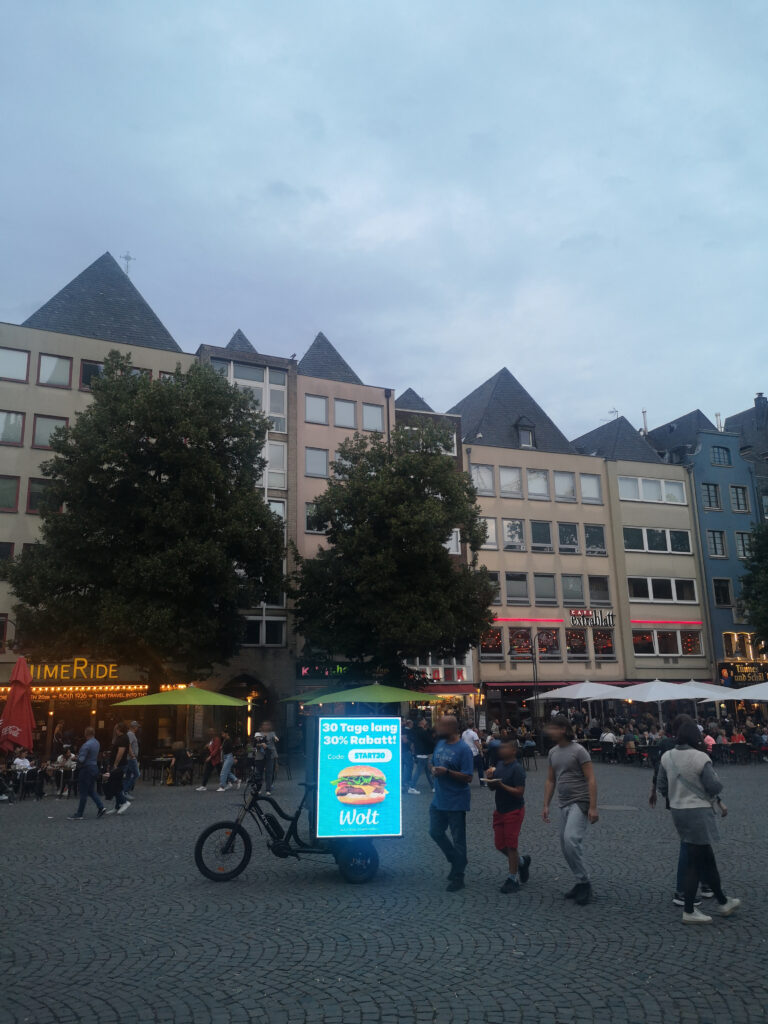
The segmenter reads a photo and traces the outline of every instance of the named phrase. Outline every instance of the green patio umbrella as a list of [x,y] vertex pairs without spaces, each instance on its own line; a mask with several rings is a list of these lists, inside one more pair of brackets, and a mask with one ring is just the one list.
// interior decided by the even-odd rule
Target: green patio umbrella
[[436,702],[442,699],[439,695],[394,687],[376,683],[354,688],[350,688],[317,696],[310,700],[305,701],[305,705],[312,706],[328,703],[398,703],[408,701]]
[[313,690],[305,691],[299,694],[280,699],[280,702],[292,702],[305,703],[315,698],[321,698],[325,696],[325,694],[333,692],[331,689],[326,688],[322,690]]
[[118,707],[165,706],[228,706],[247,707],[247,701],[232,697],[191,684],[183,688],[168,690],[118,702],[111,706]]

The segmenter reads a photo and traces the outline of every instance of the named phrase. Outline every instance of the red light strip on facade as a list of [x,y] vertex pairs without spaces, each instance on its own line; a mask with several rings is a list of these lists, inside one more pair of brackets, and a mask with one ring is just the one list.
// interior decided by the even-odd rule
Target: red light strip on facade
[[494,622],[523,622],[546,623],[558,623],[562,624],[564,620],[560,618],[494,618]]
[[696,626],[701,626],[703,621],[687,620],[642,620],[632,619],[630,624],[669,625]]

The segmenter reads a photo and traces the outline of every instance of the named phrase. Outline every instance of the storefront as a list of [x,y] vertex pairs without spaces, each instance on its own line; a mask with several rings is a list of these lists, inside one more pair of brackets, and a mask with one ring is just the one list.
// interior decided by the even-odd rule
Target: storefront
[[424,717],[432,722],[445,715],[454,715],[462,722],[470,720],[475,721],[475,712],[480,700],[479,692],[472,683],[453,683],[442,682],[430,684],[419,684],[419,688],[431,697],[435,696],[441,698],[437,701],[421,702],[417,700],[409,703],[408,715],[411,719]]

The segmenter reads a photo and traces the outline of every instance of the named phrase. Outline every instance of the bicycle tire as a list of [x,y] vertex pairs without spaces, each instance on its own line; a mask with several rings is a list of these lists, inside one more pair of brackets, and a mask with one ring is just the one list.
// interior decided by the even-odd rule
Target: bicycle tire
[[[196,866],[201,873],[210,880],[218,882],[225,882],[233,879],[243,872],[249,863],[252,853],[252,842],[250,836],[243,826],[235,822],[218,822],[209,826],[201,833],[196,842],[194,854]],[[233,832],[242,841],[243,849],[238,862],[227,871],[222,865],[209,866],[206,862],[204,854],[206,841],[215,833],[220,831],[227,834],[221,837],[222,845]]]
[[360,843],[348,842],[336,853],[336,861],[342,875],[346,881],[352,884],[362,884],[372,880],[378,871],[379,863],[379,856],[374,846],[370,843]]

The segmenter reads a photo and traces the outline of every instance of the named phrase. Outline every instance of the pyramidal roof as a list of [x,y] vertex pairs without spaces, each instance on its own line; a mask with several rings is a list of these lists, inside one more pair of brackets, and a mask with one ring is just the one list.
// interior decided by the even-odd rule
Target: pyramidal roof
[[697,439],[697,434],[703,430],[717,430],[716,426],[698,409],[697,409],[648,432],[648,439],[657,451],[665,451],[686,446],[695,446]]
[[550,418],[507,368],[503,368],[496,374],[450,409],[448,413],[460,415],[462,420],[462,433],[465,442],[473,442],[494,447],[520,448],[519,427],[524,426],[534,431],[534,445],[536,449],[556,453],[573,453],[574,449],[568,440]]
[[321,331],[316,337],[312,344],[298,364],[298,371],[300,375],[345,383],[362,384],[361,380]]
[[627,461],[661,463],[662,461],[655,450],[624,416],[620,416],[573,440],[573,447],[581,454],[597,456],[613,461]]
[[407,388],[395,401],[395,408],[407,411],[416,411],[432,413],[434,410],[411,388]]
[[21,326],[136,346],[182,352],[180,347],[110,253],[106,252],[30,316]]
[[252,344],[242,331],[238,328],[233,335],[226,347],[229,350],[234,352],[255,354],[256,350]]

